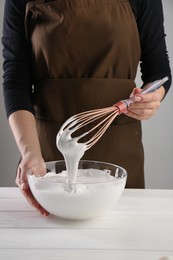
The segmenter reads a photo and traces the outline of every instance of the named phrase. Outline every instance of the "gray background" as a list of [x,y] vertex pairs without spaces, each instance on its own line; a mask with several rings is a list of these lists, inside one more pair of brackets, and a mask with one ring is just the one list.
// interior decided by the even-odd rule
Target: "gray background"
[[[158,112],[152,119],[143,122],[143,138],[145,153],[145,165],[146,187],[147,188],[173,189],[173,107],[172,103],[173,91],[173,87],[172,87]],[[20,157],[19,153],[14,140],[5,115],[2,90],[2,50],[0,53],[0,86],[1,84],[0,93],[0,186],[15,186],[15,178],[16,166]],[[173,35],[172,31],[173,17],[173,0],[163,0],[164,13],[165,17],[165,29],[167,36],[166,40],[171,64],[171,68],[173,68]],[[0,30],[2,33],[2,27],[3,7],[5,0],[0,0]],[[136,79],[137,85],[141,84],[139,71]],[[1,44],[0,47],[2,49]]]

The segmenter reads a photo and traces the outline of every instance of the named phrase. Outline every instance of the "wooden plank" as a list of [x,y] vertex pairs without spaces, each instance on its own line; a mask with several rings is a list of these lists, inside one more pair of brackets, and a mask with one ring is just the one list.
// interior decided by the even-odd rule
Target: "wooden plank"
[[0,187],[0,199],[3,198],[18,198],[20,197],[21,199],[22,195],[20,191],[17,187]]
[[161,198],[172,199],[173,197],[173,190],[169,189],[125,189],[123,195],[124,199],[125,197],[132,198],[139,198],[143,197],[148,198]]
[[126,229],[125,230],[120,228],[116,230],[104,229],[66,229],[46,228],[30,229],[32,228],[24,229],[1,229],[0,236],[0,249],[20,249],[24,248],[29,249],[72,249],[82,249],[89,250],[87,249],[97,250],[101,249],[108,250],[112,250],[149,251],[169,251],[173,250],[173,231],[170,232],[166,229],[159,230],[155,229],[150,230],[145,227],[141,227],[139,231],[134,228],[132,226],[130,230]]
[[0,201],[0,212],[4,212],[4,211],[8,212],[23,211],[36,211],[25,199],[24,197],[20,198],[1,198]]
[[[128,196],[125,192],[121,199],[114,205],[113,210],[116,211],[132,212],[130,211],[144,212],[148,211],[158,212],[158,213],[162,211],[165,212],[172,214],[173,212],[173,191],[171,192],[172,196],[170,196],[170,193],[166,191],[167,192],[162,192],[156,191],[157,196],[151,196],[147,195],[149,193],[147,192],[146,191],[146,196],[141,196],[141,192],[137,191],[136,196]],[[14,193],[19,196],[13,196],[13,191],[11,195],[7,194],[5,195],[7,196],[1,194],[0,201],[0,211],[10,211],[33,210],[33,209],[28,203],[20,192],[14,192]],[[129,192],[133,195],[133,191]],[[2,194],[2,190],[0,189],[0,190]]]
[[44,217],[40,216],[37,212],[33,211],[17,212],[10,212],[0,212],[0,229],[3,228],[49,228],[82,229],[109,229],[114,230],[123,229],[123,230],[127,229],[132,232],[135,230],[140,230],[142,225],[142,228],[144,228],[156,230],[160,230],[161,233],[164,228],[168,232],[173,232],[173,214],[168,214],[165,212],[160,214],[156,213],[148,212],[147,213],[143,212],[123,212],[119,211],[115,212],[111,212],[99,218],[89,220],[81,221],[76,221],[64,220],[54,216]]
[[5,250],[1,249],[0,252],[0,256],[5,260],[17,260],[23,258],[26,260],[39,260],[37,259],[46,260],[59,260],[57,259],[64,260],[98,260],[96,259],[103,260],[154,260],[158,260],[162,258],[162,257],[167,257],[167,259],[164,260],[172,260],[173,258],[168,258],[169,256],[173,255],[173,251],[161,251],[155,252],[151,251],[145,252],[147,251],[128,251],[102,250],[72,250],[40,249],[36,249],[38,250],[30,249],[21,249],[13,250],[15,249]]
[[[141,197],[148,198],[155,198],[159,199],[160,198],[165,199],[163,198],[169,199],[173,199],[173,190],[169,190],[151,189],[125,189],[123,193],[122,198],[125,198],[126,200],[126,197],[131,198],[143,198]],[[0,187],[0,198],[9,197],[19,197],[19,198],[23,197],[23,196],[17,187]]]

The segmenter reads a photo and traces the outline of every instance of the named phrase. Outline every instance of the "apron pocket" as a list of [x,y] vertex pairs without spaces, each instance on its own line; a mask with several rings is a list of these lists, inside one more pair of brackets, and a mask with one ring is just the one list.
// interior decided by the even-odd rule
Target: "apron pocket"
[[[35,85],[33,96],[34,103],[36,115],[38,119],[53,121],[58,121],[56,122],[62,123],[66,120],[73,115],[81,112],[95,109],[108,107],[121,100],[128,98],[130,94],[135,86],[134,80],[125,79],[107,78],[71,78],[69,79],[47,79],[43,81],[36,84]],[[130,122],[134,122],[135,120],[131,118],[124,115],[119,115],[113,124],[122,124]]]

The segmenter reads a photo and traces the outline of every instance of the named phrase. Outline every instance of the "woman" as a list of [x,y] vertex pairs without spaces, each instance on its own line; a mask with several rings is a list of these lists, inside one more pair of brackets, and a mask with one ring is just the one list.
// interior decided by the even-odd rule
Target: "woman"
[[[135,96],[136,102],[130,106],[126,114],[118,117],[109,128],[100,140],[89,150],[85,154],[83,159],[99,160],[118,164],[127,169],[128,173],[127,187],[144,188],[144,160],[141,129],[141,121],[152,117],[160,105],[171,84],[171,75],[166,47],[163,20],[163,12],[161,0],[69,0],[46,1],[42,0],[29,1],[25,0],[6,0],[4,15],[3,37],[4,71],[4,99],[8,119],[21,155],[21,160],[17,172],[16,183],[28,201],[43,215],[48,214],[33,197],[27,183],[26,172],[32,165],[46,161],[62,159],[62,156],[56,147],[55,140],[57,132],[64,121],[71,116],[82,111],[109,106],[122,99],[128,98],[130,94]],[[134,82],[139,62],[141,67],[143,85],[168,75],[169,79],[159,90],[149,94],[141,95],[141,90],[136,88]]]

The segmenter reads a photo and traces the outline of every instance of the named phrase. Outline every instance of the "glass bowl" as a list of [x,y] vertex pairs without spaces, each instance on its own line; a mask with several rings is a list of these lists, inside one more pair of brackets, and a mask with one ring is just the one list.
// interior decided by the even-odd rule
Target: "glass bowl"
[[50,213],[56,216],[67,219],[88,219],[100,216],[112,208],[114,204],[118,201],[122,194],[126,183],[127,173],[125,169],[117,165],[97,161],[81,160],[79,164],[76,183],[67,183],[67,175],[65,161],[54,161],[46,162],[40,165],[37,165],[31,168],[27,175],[30,188],[34,196],[39,203],[44,208]]

